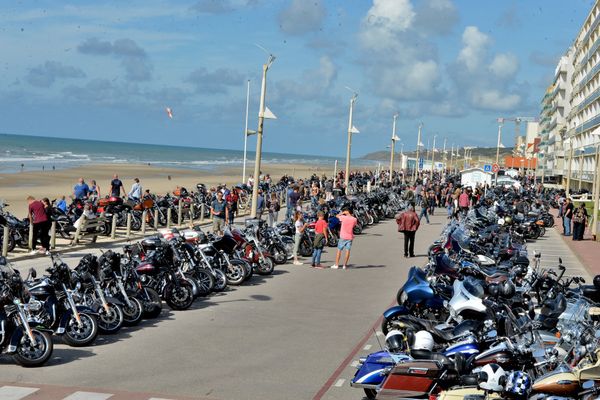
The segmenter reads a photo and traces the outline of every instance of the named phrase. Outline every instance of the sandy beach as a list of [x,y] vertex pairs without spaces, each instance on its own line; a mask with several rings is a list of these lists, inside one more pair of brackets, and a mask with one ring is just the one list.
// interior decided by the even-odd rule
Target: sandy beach
[[[0,199],[10,205],[6,208],[19,217],[25,217],[27,210],[26,197],[30,195],[39,198],[47,197],[51,200],[64,195],[69,196],[79,177],[83,177],[88,184],[95,179],[100,187],[101,195],[105,195],[109,189],[113,174],[117,172],[125,187],[128,192],[135,177],[139,178],[144,189],[150,189],[152,193],[162,194],[173,191],[178,185],[194,190],[196,184],[203,183],[208,186],[224,183],[229,185],[241,183],[241,168],[224,167],[209,171],[155,167],[144,164],[90,164],[75,168],[52,171],[27,171],[15,173],[0,174]],[[307,177],[315,173],[320,175],[324,173],[330,177],[333,173],[333,165],[329,169],[302,164],[263,164],[262,173],[270,174],[275,181],[285,174],[301,177]],[[247,171],[253,172],[253,164],[248,164]]]

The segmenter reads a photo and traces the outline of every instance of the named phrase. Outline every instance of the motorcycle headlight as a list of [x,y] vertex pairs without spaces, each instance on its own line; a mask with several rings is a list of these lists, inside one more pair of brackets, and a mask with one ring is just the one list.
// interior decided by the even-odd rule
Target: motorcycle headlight
[[407,302],[408,298],[408,297],[407,293],[403,291],[400,297],[400,303],[403,304]]

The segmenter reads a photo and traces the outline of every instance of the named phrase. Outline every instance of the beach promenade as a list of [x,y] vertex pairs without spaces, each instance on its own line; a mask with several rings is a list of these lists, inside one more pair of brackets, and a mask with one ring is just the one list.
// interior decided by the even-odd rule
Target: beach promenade
[[[397,232],[393,220],[366,229],[356,240],[352,250],[351,267],[347,270],[314,270],[307,266],[279,265],[272,276],[259,277],[249,285],[229,288],[225,295],[216,294],[195,303],[192,309],[181,313],[165,309],[160,319],[143,321],[138,327],[124,329],[115,336],[101,336],[95,346],[74,349],[57,343],[52,360],[42,368],[26,370],[5,359],[0,359],[0,395],[3,385],[34,387],[40,389],[26,397],[10,397],[43,400],[68,398],[69,393],[80,391],[96,393],[94,399],[139,399],[160,398],[176,400],[182,398],[209,399],[362,399],[362,391],[349,387],[349,380],[353,377],[355,360],[377,349],[384,336],[379,332],[382,312],[395,302],[395,295],[411,266],[425,264],[428,245],[439,236],[446,220],[443,215],[431,217],[431,224],[423,224],[417,234],[416,258],[405,259],[401,252],[402,235]],[[558,257],[562,257],[569,273],[583,275],[588,272],[568,244],[560,239],[557,231],[550,229],[545,238],[528,246],[532,255],[534,250],[542,251],[542,267],[556,267]],[[33,266],[41,273],[50,261],[44,257],[30,261],[16,262],[22,272]],[[65,261],[73,267],[83,252],[65,254]],[[328,248],[323,257],[326,265],[331,265],[335,252]]]

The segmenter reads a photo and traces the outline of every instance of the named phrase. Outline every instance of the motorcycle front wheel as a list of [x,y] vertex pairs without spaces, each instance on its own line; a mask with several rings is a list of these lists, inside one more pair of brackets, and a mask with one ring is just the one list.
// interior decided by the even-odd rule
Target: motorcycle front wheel
[[244,265],[245,263],[241,260],[233,259],[230,260],[230,264],[227,268],[225,272],[227,279],[227,284],[235,286],[239,285],[245,280],[247,273]]
[[213,275],[215,282],[213,289],[216,292],[220,292],[224,291],[227,287],[227,277],[224,272],[218,269],[214,269],[213,271]]
[[215,278],[211,273],[204,269],[199,269],[193,272],[193,276],[194,280],[195,280],[198,292],[197,291],[197,296],[207,296],[212,292],[215,285]]
[[14,353],[13,358],[16,363],[24,367],[37,367],[42,365],[51,357],[53,350],[53,343],[51,337],[48,333],[32,329],[32,335],[35,340],[35,344],[32,343],[28,335],[24,334],[17,346],[16,352]]
[[194,295],[192,286],[189,282],[180,280],[177,284],[171,283],[165,288],[165,300],[170,307],[174,310],[185,310],[189,308],[193,303],[194,299]]
[[84,313],[79,313],[81,323],[80,327],[74,315],[71,315],[64,334],[62,337],[64,343],[73,347],[77,347],[86,346],[94,342],[98,333],[98,324],[96,319],[94,316]]
[[271,275],[274,269],[274,263],[272,258],[269,257],[265,257],[260,259],[259,260],[257,268],[257,273],[260,275]]
[[162,300],[159,294],[156,290],[152,288],[147,286],[143,286],[137,296],[141,300],[143,307],[143,316],[146,318],[155,318],[159,316],[162,310]]
[[98,325],[100,332],[107,334],[113,334],[118,332],[122,326],[124,322],[124,317],[122,308],[118,304],[108,303],[108,312],[102,305],[98,310]]
[[274,262],[277,264],[285,264],[287,261],[288,256],[287,252],[283,246],[277,244],[273,244],[269,250],[270,252],[273,256]]
[[122,307],[124,318],[124,325],[129,326],[134,326],[138,324],[142,320],[143,316],[143,307],[140,301],[133,297],[128,298],[132,306],[129,306],[126,302]]

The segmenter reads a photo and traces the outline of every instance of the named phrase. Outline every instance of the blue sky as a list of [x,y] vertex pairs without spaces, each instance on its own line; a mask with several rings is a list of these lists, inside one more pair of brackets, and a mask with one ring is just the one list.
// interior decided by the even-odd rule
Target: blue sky
[[[384,149],[389,144],[393,113],[399,112],[398,133],[408,150],[415,147],[417,127],[423,121],[424,144],[435,135],[457,145],[495,146],[497,116],[538,116],[541,97],[552,78],[557,60],[574,39],[594,2],[578,0],[477,1],[471,0],[188,0],[78,1],[41,0],[13,2],[0,8],[0,132],[7,133],[235,149],[242,149],[247,79],[251,80],[250,128],[256,129],[261,69],[267,55],[253,44],[261,44],[277,57],[268,74],[267,104],[279,119],[265,121],[264,151],[340,156],[345,154],[349,93],[345,85],[358,90],[354,124],[361,132],[353,137],[353,156]],[[174,120],[168,119],[163,108],[172,107]],[[506,137],[503,144],[510,145],[513,138]]]

